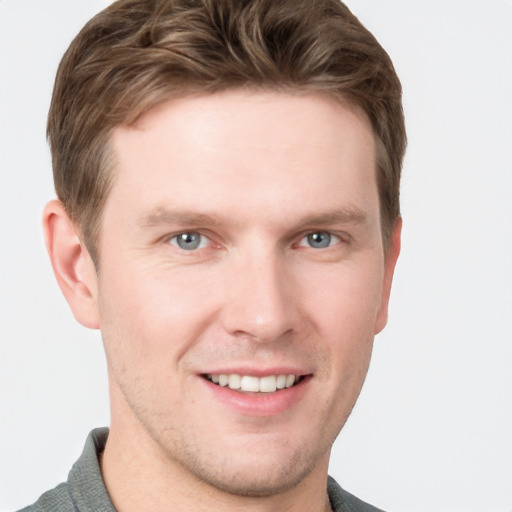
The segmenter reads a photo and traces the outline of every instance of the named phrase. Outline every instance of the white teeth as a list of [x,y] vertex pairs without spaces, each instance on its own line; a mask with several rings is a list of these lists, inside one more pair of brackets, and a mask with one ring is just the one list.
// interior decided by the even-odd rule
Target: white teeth
[[276,385],[277,389],[283,389],[286,387],[286,383],[287,377],[286,375],[279,375],[276,380]]
[[242,391],[253,392],[259,392],[260,390],[260,380],[258,377],[248,376],[243,376],[241,379],[241,389]]
[[240,389],[241,383],[241,378],[239,375],[235,374],[231,374],[228,378],[228,385],[230,389]]
[[295,375],[288,375],[286,379],[286,387],[288,388],[292,386],[295,382]]
[[260,392],[275,392],[276,390],[276,377],[274,376],[268,376],[260,379]]
[[254,376],[233,374],[208,374],[207,378],[214,383],[224,387],[229,386],[230,389],[248,392],[254,392],[271,393],[283,389],[292,387],[299,379],[294,375],[271,375],[260,378]]

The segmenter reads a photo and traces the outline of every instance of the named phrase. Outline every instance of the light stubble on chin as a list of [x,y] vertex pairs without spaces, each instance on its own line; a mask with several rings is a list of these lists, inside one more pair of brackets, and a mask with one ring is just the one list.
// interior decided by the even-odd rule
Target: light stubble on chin
[[182,460],[177,460],[171,453],[167,452],[169,457],[176,463],[180,464],[184,470],[205,485],[234,496],[257,498],[261,498],[279,495],[296,487],[328,456],[334,439],[328,445],[327,450],[311,452],[307,449],[298,450],[285,461],[281,461],[273,467],[260,468],[255,465],[248,467],[241,466],[239,460],[243,458],[243,454],[235,454],[216,462],[212,458],[212,464],[204,463],[204,455],[200,457],[201,449],[188,441],[182,440],[181,450],[188,455]]

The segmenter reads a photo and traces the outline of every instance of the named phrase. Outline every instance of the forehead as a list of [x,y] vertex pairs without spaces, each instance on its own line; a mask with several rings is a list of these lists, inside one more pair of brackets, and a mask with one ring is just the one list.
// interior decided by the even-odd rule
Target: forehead
[[187,207],[198,209],[216,208],[230,214],[242,210],[267,208],[276,214],[283,215],[297,209],[296,198],[302,199],[304,207],[318,208],[320,201],[329,199],[335,206],[358,206],[353,204],[335,205],[334,202],[361,203],[360,207],[373,208],[377,198],[375,176],[375,144],[370,123],[362,112],[323,95],[303,95],[286,93],[229,91],[221,93],[172,100],[158,106],[143,116],[133,126],[120,126],[114,130],[112,139],[116,168],[115,183],[107,204],[122,206],[131,200],[135,209]]

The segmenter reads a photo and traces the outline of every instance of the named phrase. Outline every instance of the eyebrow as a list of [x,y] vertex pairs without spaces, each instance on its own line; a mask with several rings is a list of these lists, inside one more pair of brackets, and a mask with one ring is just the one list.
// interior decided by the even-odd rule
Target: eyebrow
[[163,225],[171,225],[175,224],[182,225],[217,225],[220,223],[220,219],[217,215],[188,211],[174,211],[163,208],[159,208],[143,215],[138,223],[142,227],[157,227]]
[[[138,223],[142,227],[147,228],[156,227],[164,225],[216,226],[222,223],[222,217],[215,214],[195,212],[196,211],[175,211],[160,207],[145,214],[144,213]],[[365,225],[368,221],[368,215],[361,209],[357,207],[348,207],[306,216],[299,220],[296,225],[302,227],[310,227],[340,224]]]
[[345,224],[362,225],[368,223],[368,215],[361,209],[357,207],[348,207],[313,215],[307,216],[301,219],[298,224],[302,226],[316,226],[338,224]]

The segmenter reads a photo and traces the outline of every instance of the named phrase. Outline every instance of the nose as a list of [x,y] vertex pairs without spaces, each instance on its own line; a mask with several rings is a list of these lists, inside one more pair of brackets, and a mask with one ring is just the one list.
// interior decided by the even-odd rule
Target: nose
[[284,264],[276,255],[254,255],[237,265],[230,277],[230,282],[226,283],[226,292],[227,298],[221,315],[223,327],[230,335],[241,338],[245,338],[262,343],[268,343],[276,341],[290,334],[297,329],[300,317],[297,307],[297,297],[293,277]]

